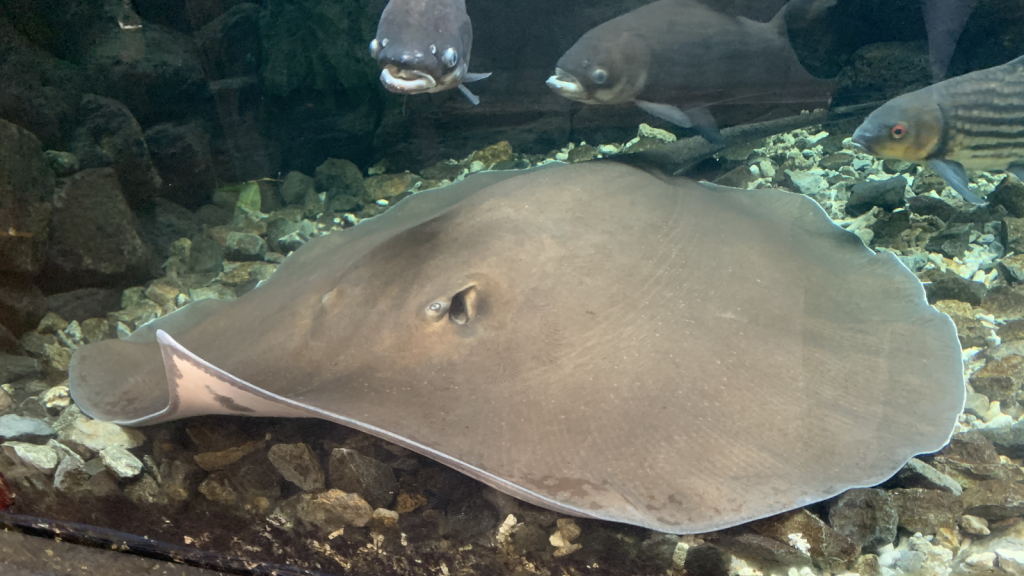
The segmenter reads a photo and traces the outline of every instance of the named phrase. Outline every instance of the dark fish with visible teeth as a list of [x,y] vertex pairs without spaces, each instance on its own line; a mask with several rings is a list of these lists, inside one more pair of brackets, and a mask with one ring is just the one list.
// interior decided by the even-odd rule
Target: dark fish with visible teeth
[[547,81],[549,87],[563,97],[591,104],[623,104],[632,102],[648,113],[683,127],[695,127],[712,142],[721,139],[715,120],[706,106],[717,104],[826,104],[831,96],[834,82],[813,77],[801,65],[788,40],[786,17],[791,8],[798,7],[806,14],[814,14],[835,3],[827,0],[796,0],[783,7],[770,22],[764,23],[721,13],[695,0],[659,0],[604,23],[586,33],[558,61],[556,71]]
[[389,91],[400,94],[412,94],[436,92],[457,88],[475,105],[480,100],[462,84],[486,78],[490,73],[468,73],[472,40],[472,24],[466,12],[465,0],[390,0],[382,13],[375,38],[370,42],[370,53],[382,67],[381,82]]
[[879,157],[926,163],[966,200],[976,204],[985,204],[984,200],[969,190],[966,169],[1008,171],[1024,181],[1024,55],[1008,63],[950,79],[895,98],[873,112],[856,130],[852,138],[854,144],[869,153]]

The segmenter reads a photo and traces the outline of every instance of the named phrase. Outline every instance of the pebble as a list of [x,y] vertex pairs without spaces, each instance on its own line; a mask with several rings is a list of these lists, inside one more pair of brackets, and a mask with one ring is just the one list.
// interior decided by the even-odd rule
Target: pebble
[[916,458],[912,458],[896,476],[902,487],[911,488],[921,488],[942,490],[958,496],[962,495],[963,487],[955,480],[949,476],[939,471],[932,466]]
[[976,516],[964,514],[960,519],[960,525],[964,532],[974,535],[987,536],[990,532],[987,520]]
[[14,404],[14,400],[10,394],[6,389],[0,389],[0,416],[10,412]]
[[373,515],[373,509],[361,496],[335,489],[331,489],[324,492],[314,494],[304,493],[296,496],[296,514],[299,519],[307,523],[320,528],[327,533],[331,533],[346,526],[362,527],[369,523]]
[[964,561],[965,564],[975,567],[979,567],[994,568],[994,564],[997,557],[994,552],[983,552],[970,555]]
[[41,367],[38,361],[32,358],[25,356],[17,356],[0,353],[0,382],[14,382],[20,379],[30,377],[35,377],[41,374]]
[[40,397],[40,402],[50,411],[58,412],[66,408],[70,405],[69,387],[65,385],[59,385],[51,388],[45,392]]
[[90,476],[84,465],[82,459],[76,455],[73,456],[67,456],[63,458],[57,468],[54,475],[54,487],[58,490],[63,492],[72,493],[86,489]]
[[69,423],[58,427],[58,440],[76,442],[97,452],[110,447],[120,447],[129,449],[138,447],[145,441],[145,437],[140,431],[122,427],[116,424],[91,419],[78,412]]
[[786,174],[794,187],[796,192],[807,195],[812,196],[819,193],[828,187],[827,183],[820,173],[812,171],[794,170],[785,170]]
[[271,463],[285,479],[307,492],[319,490],[323,490],[325,486],[325,476],[316,455],[308,445],[304,443],[296,444],[275,444],[268,450],[268,457]]
[[236,232],[230,232],[227,236],[224,255],[227,260],[236,261],[249,261],[262,260],[268,250],[266,242],[259,236],[255,234]]
[[890,496],[885,491],[876,489],[852,489],[842,494],[830,508],[828,514],[829,523],[836,531],[864,548],[875,549],[893,542],[897,533],[897,512]]
[[222,469],[240,460],[245,456],[258,450],[262,449],[265,444],[265,440],[258,440],[245,443],[245,444],[218,451],[205,452],[194,455],[194,461],[203,469],[209,471],[213,471]]
[[907,179],[901,175],[887,180],[868,181],[856,184],[851,189],[851,193],[846,206],[846,212],[852,216],[857,216],[868,211],[873,207],[877,206],[889,212],[903,206],[905,192],[907,185]]
[[348,448],[335,448],[331,453],[328,464],[329,487],[360,494],[375,508],[387,507],[391,503],[398,491],[398,485],[391,467]]
[[994,551],[998,558],[999,568],[1008,573],[1015,576],[1024,576],[1024,551],[1003,548],[999,548]]
[[54,429],[44,421],[36,418],[27,417],[15,414],[8,414],[0,417],[0,439],[7,440],[16,440],[36,436],[51,436],[55,434]]
[[49,446],[32,444],[23,442],[11,441],[5,442],[1,445],[8,456],[40,471],[48,475],[53,473],[59,463],[59,456],[56,450]]
[[99,452],[102,463],[113,473],[118,477],[124,479],[133,478],[141,473],[143,466],[142,462],[126,449],[118,446],[114,446],[103,449]]
[[652,127],[645,123],[641,123],[638,128],[637,137],[643,138],[645,137],[660,140],[665,143],[675,142],[677,139],[675,135],[667,131]]

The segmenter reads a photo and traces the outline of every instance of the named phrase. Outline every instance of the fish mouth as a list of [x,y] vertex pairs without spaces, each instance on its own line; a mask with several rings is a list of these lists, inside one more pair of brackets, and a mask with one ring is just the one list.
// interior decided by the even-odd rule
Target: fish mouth
[[392,64],[388,64],[381,70],[380,81],[388,91],[400,94],[414,94],[432,91],[437,88],[438,83],[430,74],[417,70],[400,68]]
[[872,154],[868,142],[868,138],[865,134],[858,130],[854,132],[851,138],[851,142],[852,146],[856,151],[868,154]]
[[589,96],[586,89],[583,86],[573,75],[566,72],[560,68],[556,68],[555,74],[549,77],[546,81],[546,85],[556,93],[561,96],[573,100],[586,100]]

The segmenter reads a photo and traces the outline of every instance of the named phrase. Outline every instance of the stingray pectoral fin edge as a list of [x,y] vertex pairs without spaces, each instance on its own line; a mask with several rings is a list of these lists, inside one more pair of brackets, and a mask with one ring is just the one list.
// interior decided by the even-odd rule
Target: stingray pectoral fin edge
[[[474,478],[523,500],[546,508],[580,517],[625,521],[632,519],[610,517],[606,514],[589,512],[562,504],[421,444],[374,426],[327,411],[263,390],[220,369],[192,353],[161,329],[156,334],[166,369],[170,400],[164,409],[147,416],[132,420],[113,421],[124,426],[139,426],[192,416],[214,414],[268,417],[314,417],[331,421],[375,435],[439,461]],[[606,490],[600,495],[610,507],[633,509],[632,505],[627,502],[613,490]]]

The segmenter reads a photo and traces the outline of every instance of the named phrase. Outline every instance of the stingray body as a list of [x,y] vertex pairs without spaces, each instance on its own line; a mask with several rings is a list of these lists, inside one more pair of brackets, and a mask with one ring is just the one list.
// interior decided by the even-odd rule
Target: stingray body
[[914,454],[937,450],[947,442],[965,398],[959,343],[951,320],[927,305],[921,283],[890,254],[874,254],[855,236],[835,226],[812,200],[778,190],[739,191],[655,176],[624,165],[610,163],[547,167],[525,173],[482,173],[449,187],[412,195],[381,216],[311,242],[288,257],[271,279],[236,301],[195,303],[139,329],[128,341],[109,340],[80,348],[71,363],[71,394],[84,413],[134,426],[205,413],[320,417],[399,443],[528,502],[569,514],[612,520],[675,533],[701,532],[731,526],[825,499],[851,487],[873,485],[891,476]]

